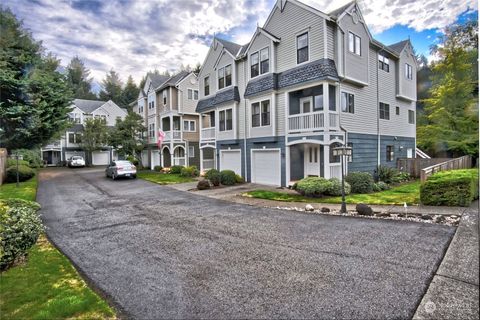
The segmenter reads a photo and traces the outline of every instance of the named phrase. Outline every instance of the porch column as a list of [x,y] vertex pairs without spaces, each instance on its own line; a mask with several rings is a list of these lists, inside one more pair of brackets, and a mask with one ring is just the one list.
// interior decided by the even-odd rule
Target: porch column
[[324,178],[328,179],[331,178],[330,173],[330,164],[329,160],[330,152],[330,145],[327,144],[323,146],[324,154]]
[[202,148],[198,149],[201,151],[199,151],[200,153],[200,172],[203,172],[203,150]]
[[329,95],[328,87],[328,83],[324,83],[322,84],[323,96],[323,103],[324,107],[323,111],[324,115],[324,124],[325,128],[329,128],[330,127],[329,108],[329,104],[328,93]]
[[286,163],[285,167],[286,173],[286,185],[288,188],[290,181],[290,147],[291,146],[287,145],[285,147],[285,158]]
[[173,117],[172,113],[169,117],[170,123],[170,134],[171,132],[170,146],[169,150],[171,157],[171,165],[175,165],[173,158],[174,153],[173,148],[174,129],[173,119]]

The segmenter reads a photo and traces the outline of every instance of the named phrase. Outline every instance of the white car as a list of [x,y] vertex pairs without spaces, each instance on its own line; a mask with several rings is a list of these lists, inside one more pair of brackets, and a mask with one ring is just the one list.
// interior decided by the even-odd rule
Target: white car
[[83,157],[81,156],[72,156],[68,161],[67,163],[69,168],[76,167],[85,167],[85,161]]
[[122,160],[116,160],[118,161],[114,161],[106,168],[105,172],[106,178],[111,177],[113,181],[119,177],[127,177],[135,179],[136,177],[137,171],[135,165],[133,165],[130,161]]

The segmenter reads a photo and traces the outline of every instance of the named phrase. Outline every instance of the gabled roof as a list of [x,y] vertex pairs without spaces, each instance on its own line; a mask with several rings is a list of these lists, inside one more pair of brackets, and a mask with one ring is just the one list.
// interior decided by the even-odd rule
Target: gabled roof
[[353,4],[357,2],[355,0],[345,4],[345,5],[334,10],[329,13],[327,14],[334,19],[336,19],[345,11]]
[[95,100],[75,99],[73,102],[74,105],[85,113],[88,114],[92,113],[94,111],[99,108],[107,102],[105,101]]
[[221,43],[225,49],[226,50],[234,57],[236,57],[242,47],[242,46],[232,42],[216,37],[214,38]]
[[148,73],[147,76],[148,77],[150,78],[151,82],[153,88],[156,88],[163,84],[163,83],[169,79],[169,76],[157,74],[155,73]]
[[388,46],[389,49],[397,53],[398,54],[400,54],[405,47],[409,42],[409,40],[407,39],[394,44]]
[[239,56],[243,55],[249,50],[255,39],[260,33],[264,34],[265,36],[273,41],[278,43],[281,39],[264,29],[258,26],[250,41],[247,45],[244,45],[240,51]]
[[179,82],[185,78],[187,75],[188,77],[189,72],[183,70],[178,73],[170,77],[159,86],[154,88],[156,89],[154,90],[161,90],[165,88],[170,86],[174,86]]

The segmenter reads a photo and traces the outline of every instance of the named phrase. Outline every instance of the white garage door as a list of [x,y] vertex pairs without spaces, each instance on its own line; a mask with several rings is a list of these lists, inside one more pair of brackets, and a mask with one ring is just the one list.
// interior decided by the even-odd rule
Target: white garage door
[[85,155],[83,151],[66,151],[65,154],[65,161],[66,161],[72,157],[73,156],[82,156],[85,160]]
[[92,164],[95,165],[108,165],[109,163],[109,151],[94,151],[96,152],[92,152]]
[[220,153],[220,170],[231,170],[235,172],[237,174],[241,175],[241,154],[240,150],[221,150]]
[[251,161],[252,173],[252,182],[262,184],[280,186],[281,184],[281,165],[280,150],[252,150],[252,157]]

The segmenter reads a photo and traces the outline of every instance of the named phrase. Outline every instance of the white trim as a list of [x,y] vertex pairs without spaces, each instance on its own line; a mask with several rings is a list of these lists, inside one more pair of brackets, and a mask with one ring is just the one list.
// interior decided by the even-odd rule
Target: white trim
[[[181,131],[188,132],[197,132],[197,129],[196,120],[192,119],[182,119],[182,126]],[[190,122],[193,122],[194,124],[194,129],[196,130],[191,131],[190,128]],[[185,122],[188,122],[188,130],[185,130]]]
[[[216,73],[216,79],[217,93],[225,90],[229,88],[234,86],[234,74],[235,76],[234,67],[235,66],[234,62],[232,62],[216,69],[214,69]],[[229,67],[230,65],[232,74],[231,73],[232,80],[230,85],[228,86],[226,86],[226,75],[225,70],[228,65]],[[222,88],[219,87],[219,77],[218,73],[220,69],[224,69],[224,87]]]
[[[272,98],[267,96],[262,97],[264,98],[259,97],[255,98],[257,99],[249,100],[249,107],[247,111],[249,111],[248,116],[249,124],[249,135],[251,129],[260,128],[271,127],[273,122],[272,115]],[[261,107],[261,103],[265,101],[269,101],[270,112],[270,124],[268,125],[262,125],[261,116],[262,112]],[[252,110],[252,105],[255,103],[259,103],[260,111],[260,125],[256,127],[253,127],[253,123],[251,117],[253,115]],[[274,94],[273,92],[272,95]]]
[[325,19],[323,21],[324,35],[323,40],[324,46],[324,50],[323,54],[325,60],[326,59],[328,58],[328,37],[327,32],[328,34],[327,27],[327,23]]
[[[303,3],[296,0],[287,0],[292,4],[294,4],[301,8],[306,10],[323,18],[327,20],[331,21],[331,19],[327,14],[316,9]],[[273,16],[274,11],[278,8],[281,12],[283,12],[285,5],[287,1],[285,0],[285,3],[282,8],[281,0],[277,0],[276,4],[275,5],[269,15],[265,23],[263,29],[268,24]]]
[[218,162],[219,171],[224,170],[226,170],[225,169],[221,167],[222,161],[222,154],[225,153],[234,153],[239,152],[240,154],[240,159],[239,157],[240,165],[240,171],[239,173],[235,172],[235,173],[241,175],[242,177],[242,153],[241,148],[237,149],[220,149],[219,152],[219,164]]
[[[300,66],[308,63],[311,62],[311,35],[310,33],[311,27],[307,27],[298,32],[295,33],[295,66]],[[307,34],[308,48],[308,58],[305,62],[298,63],[298,38],[301,34],[302,35],[306,33]]]
[[223,48],[218,57],[217,58],[217,59],[214,65],[213,64],[213,68],[214,70],[218,68],[217,67],[220,61],[224,54],[225,53],[227,53],[233,60],[234,61],[235,61],[235,57],[227,50],[224,48]]
[[[271,56],[271,51],[273,51],[272,47],[268,45],[251,53],[247,53],[247,78],[246,76],[247,82],[252,79],[255,79],[268,74],[272,73],[271,63],[272,59]],[[265,49],[268,49],[268,53],[269,59],[268,57],[269,65],[269,71],[264,73],[261,73],[261,54],[260,52]],[[255,54],[256,52],[258,55],[258,64],[259,68],[258,70],[259,74],[256,76],[252,78],[251,75],[251,64],[250,60],[251,55]]]
[[176,87],[178,88],[182,82],[186,80],[188,78],[193,75],[195,77],[196,81],[198,81],[198,77],[199,76],[195,75],[195,73],[191,72],[181,80],[175,84],[175,88]]
[[261,33],[262,34],[268,38],[273,42],[275,42],[279,43],[280,41],[281,40],[273,36],[263,28],[257,26],[257,28],[252,37],[245,51],[245,54],[248,55],[248,53],[257,36]]
[[250,149],[250,157],[251,175],[250,180],[253,184],[257,182],[254,182],[254,177],[253,175],[255,171],[254,169],[253,154],[255,152],[269,152],[274,151],[278,152],[278,161],[280,168],[278,178],[278,184],[275,186],[281,186],[281,176],[282,172],[281,157],[281,149],[279,148],[270,148],[260,149],[256,148],[254,149]]
[[[309,144],[307,143],[314,144],[325,145],[326,143],[325,141],[313,139],[297,139],[299,140],[290,141],[292,142],[287,142],[286,146],[290,146],[300,144]],[[320,135],[318,134],[316,134],[316,135]],[[320,134],[321,135],[321,132]]]
[[[235,126],[234,119],[235,119],[234,114],[236,102],[235,103],[232,107],[232,105],[221,107],[215,110],[216,114],[215,116],[216,126],[214,127],[218,128],[214,131],[223,132],[230,132],[234,130]],[[229,109],[233,110],[232,111],[232,128],[233,129],[220,131],[220,125],[219,127],[220,121],[219,113],[222,111],[225,111]],[[226,111],[225,114],[225,130],[227,126],[226,125]]]

